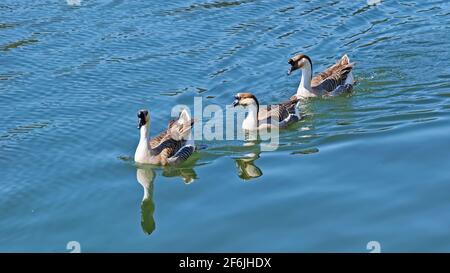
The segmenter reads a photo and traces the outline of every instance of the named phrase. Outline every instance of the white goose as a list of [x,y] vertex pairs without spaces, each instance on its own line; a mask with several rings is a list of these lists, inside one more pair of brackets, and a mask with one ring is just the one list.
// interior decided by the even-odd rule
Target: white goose
[[172,120],[169,124],[167,129],[156,137],[149,139],[149,134],[150,116],[148,110],[140,110],[137,115],[138,117],[138,127],[140,130],[140,140],[135,153],[134,159],[136,163],[163,165],[172,165],[180,163],[186,160],[195,151],[194,141],[189,138],[192,126],[194,122],[190,117],[186,110],[183,110],[177,120]]
[[288,62],[291,66],[288,72],[288,76],[294,71],[298,69],[302,70],[301,80],[296,93],[291,99],[298,99],[312,97],[336,96],[351,92],[352,89],[355,82],[352,73],[354,63],[351,63],[347,55],[345,55],[336,63],[317,75],[313,77],[313,67],[311,59],[306,55],[300,54],[291,58]]
[[243,106],[249,109],[247,115],[242,124],[242,129],[247,130],[258,130],[276,127],[279,128],[285,128],[301,119],[298,109],[299,100],[294,98],[289,101],[273,105],[268,105],[266,109],[260,109],[260,105],[256,97],[250,93],[239,93],[235,95],[235,99],[233,105],[235,107],[239,105]]

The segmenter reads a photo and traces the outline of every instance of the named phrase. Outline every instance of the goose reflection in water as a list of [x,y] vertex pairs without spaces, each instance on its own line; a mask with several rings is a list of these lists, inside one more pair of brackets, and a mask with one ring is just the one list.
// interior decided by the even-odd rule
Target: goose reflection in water
[[197,180],[197,175],[193,168],[177,168],[169,167],[164,169],[162,175],[166,177],[174,177],[178,176],[183,180],[185,184],[189,184],[193,182],[196,178]]
[[[141,204],[141,226],[144,233],[148,235],[152,234],[156,227],[154,216],[155,209],[155,205],[153,197],[154,189],[154,182],[157,175],[156,171],[156,167],[148,165],[143,166],[138,166],[136,176],[138,183],[143,187],[144,191],[143,198]],[[179,176],[183,180],[185,184],[189,184],[193,182],[197,178],[197,174],[192,167],[168,167],[162,169],[162,175],[166,177],[175,177]]]
[[237,173],[240,178],[244,180],[249,180],[257,178],[263,175],[262,171],[257,165],[256,167],[255,161],[260,158],[261,150],[260,141],[250,141],[245,143],[244,142],[244,147],[249,147],[251,148],[250,152],[240,157],[234,158],[236,165],[237,169]]
[[260,157],[259,153],[250,153],[240,158],[236,158],[235,160],[238,173],[238,175],[241,179],[248,180],[249,180],[260,177],[263,174],[260,168],[255,165],[254,161],[256,161]]
[[[260,158],[261,154],[261,145],[271,145],[267,140],[269,136],[268,132],[260,131],[257,132],[253,131],[244,130],[244,142],[243,146],[239,147],[239,151],[247,152],[246,153],[238,157],[233,158],[235,162],[238,176],[242,179],[248,181],[259,177],[263,175],[263,171],[257,166],[255,162]],[[313,109],[311,109],[311,104],[307,101],[300,101],[300,105],[301,113],[299,113],[302,121],[302,123],[298,123],[289,127],[288,130],[304,130],[300,128],[304,125],[305,120],[307,121],[313,117]],[[309,130],[311,129],[308,127],[303,127]],[[279,143],[280,139],[276,140],[276,142]],[[275,137],[280,138],[280,136],[278,135]],[[263,142],[262,139],[266,139]],[[275,139],[271,139],[272,142]]]
[[155,222],[154,217],[155,205],[153,199],[154,180],[156,175],[155,171],[151,168],[137,168],[137,179],[138,183],[142,185],[144,192],[143,198],[141,204],[141,226],[144,232],[149,235],[155,230]]

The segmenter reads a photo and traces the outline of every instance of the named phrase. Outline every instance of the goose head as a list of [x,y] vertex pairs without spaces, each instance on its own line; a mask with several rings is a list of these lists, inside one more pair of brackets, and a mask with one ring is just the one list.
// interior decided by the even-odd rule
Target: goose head
[[253,106],[257,106],[255,107],[259,108],[259,103],[257,99],[253,94],[249,93],[237,93],[234,97],[233,107],[240,105],[244,107]]
[[306,55],[302,54],[298,54],[288,60],[288,62],[291,66],[289,70],[288,71],[288,75],[289,75],[294,71],[298,69],[305,68],[310,69],[312,72],[312,62],[310,58]]
[[138,120],[138,124],[137,128],[140,129],[144,126],[148,126],[150,122],[150,118],[149,111],[144,109],[143,110],[139,110],[137,114]]

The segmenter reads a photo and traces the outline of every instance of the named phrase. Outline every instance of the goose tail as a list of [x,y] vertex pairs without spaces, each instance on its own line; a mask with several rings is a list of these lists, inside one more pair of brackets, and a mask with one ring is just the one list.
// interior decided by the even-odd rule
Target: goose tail
[[351,63],[349,58],[347,54],[344,54],[341,59],[340,62],[340,64],[344,66],[343,70],[349,70],[349,71],[346,77],[345,82],[344,84],[353,85],[355,84],[355,81],[352,72],[353,66],[354,68],[355,63]]
[[186,109],[183,109],[179,116],[178,121],[179,124],[186,124],[190,122],[191,122],[191,117],[189,113]]
[[299,119],[300,117],[300,110],[299,112],[300,106],[300,100],[295,104],[294,108],[295,114]]
[[340,65],[345,65],[350,64],[350,60],[347,54],[344,54],[341,59],[340,63],[342,64]]

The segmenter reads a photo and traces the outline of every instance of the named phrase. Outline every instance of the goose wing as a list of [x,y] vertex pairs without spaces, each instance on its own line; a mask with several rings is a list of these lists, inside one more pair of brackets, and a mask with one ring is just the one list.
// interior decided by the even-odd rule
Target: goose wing
[[337,87],[344,84],[349,74],[353,68],[354,64],[349,62],[349,59],[347,55],[344,55],[339,61],[324,71],[313,77],[311,84],[313,89],[322,90],[329,92],[335,91]]
[[169,121],[168,127],[165,131],[150,140],[150,146],[156,155],[158,154],[166,158],[170,157],[176,153],[186,142],[185,137],[191,129],[194,122],[192,119],[187,122],[180,123],[178,119]]
[[283,120],[279,122],[279,128],[285,128],[294,123],[299,121],[301,119],[298,115],[294,114],[288,114],[290,115]]
[[172,165],[180,163],[186,160],[192,155],[195,150],[195,147],[192,145],[185,145],[178,149],[177,149],[176,153],[172,156],[167,159],[168,163]]
[[165,142],[171,138],[170,133],[170,128],[175,124],[176,120],[171,120],[168,125],[168,128],[162,132],[157,136],[156,136],[149,141],[150,143],[150,147],[153,149],[155,149]]
[[171,164],[170,160],[169,159],[173,156],[183,147],[186,142],[185,140],[180,140],[180,141],[170,138],[162,143],[158,148],[160,151],[159,156],[163,165],[166,165],[167,163]]
[[261,120],[268,120],[272,118],[277,118],[279,123],[280,122],[286,119],[290,114],[294,114],[295,112],[295,106],[298,101],[298,99],[292,99],[292,100],[273,105],[268,105],[266,109],[261,109],[259,113],[258,114],[258,119]]
[[184,160],[192,154],[191,147],[194,147],[193,142],[189,140],[189,145],[186,145],[193,123],[194,125],[194,120],[190,118],[189,114],[184,109],[178,119],[170,121],[166,130],[156,137],[151,140],[150,143],[153,155],[158,155],[160,161],[162,165],[171,164],[175,164]]

